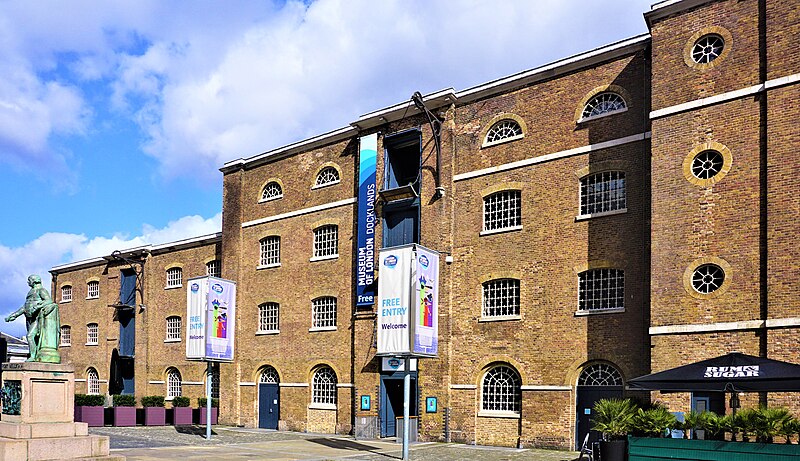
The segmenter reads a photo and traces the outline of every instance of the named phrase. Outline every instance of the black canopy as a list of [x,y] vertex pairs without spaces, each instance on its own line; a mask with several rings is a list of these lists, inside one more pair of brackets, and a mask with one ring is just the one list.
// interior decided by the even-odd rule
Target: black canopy
[[639,377],[628,381],[630,388],[648,390],[660,390],[666,392],[685,392],[706,391],[767,392],[800,391],[800,365],[733,352],[722,356]]

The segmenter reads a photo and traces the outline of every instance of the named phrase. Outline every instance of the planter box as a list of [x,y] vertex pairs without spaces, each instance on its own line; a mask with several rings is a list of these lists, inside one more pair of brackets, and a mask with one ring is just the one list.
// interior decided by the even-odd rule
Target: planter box
[[790,445],[775,443],[771,444],[721,441],[655,438],[629,437],[629,461],[652,461],[668,459],[674,459],[678,453],[681,460],[721,461],[742,460],[779,461],[800,460],[800,445]]
[[[195,410],[195,414],[197,415],[194,419],[198,424],[202,425],[206,425],[206,408],[199,408]],[[218,424],[218,408],[212,406],[211,420],[211,424],[214,425]]]
[[177,426],[178,425],[192,425],[192,413],[193,409],[190,407],[175,407],[173,410],[173,424]]
[[116,427],[130,427],[136,425],[136,407],[113,407],[113,425]]
[[104,426],[104,406],[75,406],[75,415],[74,420],[77,422],[83,422],[87,423],[89,427],[100,427]]
[[144,407],[144,426],[161,426],[165,425],[166,421],[166,409],[163,407]]

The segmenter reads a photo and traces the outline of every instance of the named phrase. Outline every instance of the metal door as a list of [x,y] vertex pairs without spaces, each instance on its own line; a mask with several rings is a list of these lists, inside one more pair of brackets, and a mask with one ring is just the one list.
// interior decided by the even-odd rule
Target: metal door
[[[381,437],[393,437],[397,435],[397,431],[396,422],[398,417],[403,418],[403,378],[391,377],[382,377],[381,382],[380,408],[381,424]],[[410,386],[410,416],[417,416],[417,399],[416,378],[412,375]],[[395,374],[402,375],[402,372]]]
[[623,394],[623,386],[577,386],[577,391],[576,414],[577,418],[576,425],[576,446],[579,449],[587,433],[590,433],[590,442],[594,442],[600,440],[600,433],[594,431],[590,431],[593,408],[595,403],[599,400],[613,398],[622,398]]
[[274,429],[278,429],[279,413],[280,404],[279,401],[279,385],[275,383],[259,383],[258,393],[259,397],[258,402],[259,428]]

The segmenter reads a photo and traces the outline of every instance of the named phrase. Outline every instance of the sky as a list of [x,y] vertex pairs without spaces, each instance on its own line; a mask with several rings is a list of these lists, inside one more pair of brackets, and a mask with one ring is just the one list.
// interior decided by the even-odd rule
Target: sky
[[[0,195],[7,198],[1,209],[6,225],[0,229],[0,315],[4,317],[24,303],[28,274],[41,274],[45,287],[50,288],[49,269],[55,265],[109,254],[115,250],[214,233],[221,229],[222,174],[218,169],[227,161],[251,156],[350,124],[363,114],[408,100],[415,90],[425,94],[452,87],[457,91],[647,32],[644,16],[653,0],[454,0],[172,1],[144,0],[96,1],[0,0]],[[19,336],[25,333],[23,317],[11,324],[0,322],[0,330]]]

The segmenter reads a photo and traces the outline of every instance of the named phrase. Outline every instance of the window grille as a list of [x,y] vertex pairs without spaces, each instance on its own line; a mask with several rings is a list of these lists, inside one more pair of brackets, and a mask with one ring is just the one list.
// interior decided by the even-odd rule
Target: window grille
[[725,278],[725,274],[722,268],[713,264],[706,264],[698,267],[693,271],[692,278],[692,285],[695,290],[702,294],[708,294],[714,292],[722,286]]
[[335,374],[331,368],[327,367],[320,367],[314,374],[312,384],[312,403],[332,405],[336,405],[337,401],[337,395],[336,388],[337,380]]
[[99,298],[99,281],[91,281],[87,283],[87,298],[92,299]]
[[171,268],[166,271],[167,281],[167,287],[178,287],[182,286],[182,268]]
[[625,173],[617,171],[607,171],[586,176],[581,179],[580,194],[580,215],[589,215],[599,213],[603,213],[626,208],[626,196]]
[[100,391],[100,387],[99,378],[98,372],[93,368],[89,368],[87,372],[87,393],[90,395],[99,395]]
[[705,150],[696,155],[692,161],[691,168],[692,174],[699,179],[709,179],[717,175],[722,169],[724,162],[722,154],[715,150]]
[[61,346],[70,346],[71,344],[71,327],[69,326],[63,325],[60,329],[61,336],[60,343]]
[[221,264],[219,260],[212,260],[206,264],[207,275],[215,277],[221,277]]
[[579,274],[579,310],[587,311],[624,308],[624,271],[619,269],[594,269],[583,272]]
[[280,237],[276,236],[271,236],[260,240],[260,265],[263,266],[280,264]]
[[582,118],[586,118],[593,117],[621,110],[626,109],[626,104],[623,98],[618,94],[611,92],[603,92],[591,98],[584,107],[582,114]]
[[181,317],[177,316],[171,316],[166,319],[166,340],[181,340]]
[[333,167],[329,166],[322,169],[317,175],[315,183],[315,187],[320,187],[322,186],[334,184],[340,181],[339,172]]
[[64,302],[71,302],[72,298],[72,286],[68,285],[61,287],[61,301]]
[[498,411],[519,413],[521,405],[521,380],[518,374],[515,370],[508,366],[500,365],[492,368],[485,374],[482,387],[482,410],[489,411]]
[[338,256],[338,227],[335,225],[325,225],[314,230],[314,237],[313,256],[317,257]]
[[280,382],[278,374],[274,367],[269,366],[265,366],[262,370],[259,376],[259,383],[268,383],[277,384]]
[[500,279],[489,281],[483,284],[483,317],[492,317],[515,316],[520,315],[520,284],[519,280],[513,279]]
[[99,336],[98,331],[98,323],[91,323],[87,325],[87,345],[97,345]]
[[259,316],[258,331],[262,332],[279,331],[279,303],[269,302],[258,306],[258,310]]
[[691,56],[694,62],[700,64],[706,64],[712,62],[720,56],[724,48],[724,41],[721,36],[714,34],[710,34],[702,37],[695,42],[691,52]]
[[509,190],[495,193],[484,198],[484,223],[483,230],[486,231],[510,228],[521,226],[521,192],[517,190]]
[[489,130],[486,135],[485,144],[491,144],[506,140],[522,137],[523,133],[521,126],[515,121],[511,119],[504,119],[494,124]]
[[578,382],[579,386],[623,386],[623,380],[619,371],[611,365],[599,363],[591,365],[584,369],[579,377]]
[[181,378],[179,371],[173,368],[168,370],[167,375],[167,398],[171,399],[182,395]]
[[321,297],[313,300],[312,303],[312,328],[321,328],[336,327],[336,297]]
[[273,181],[267,184],[262,191],[262,195],[261,200],[264,201],[279,198],[283,196],[281,187],[278,183]]

